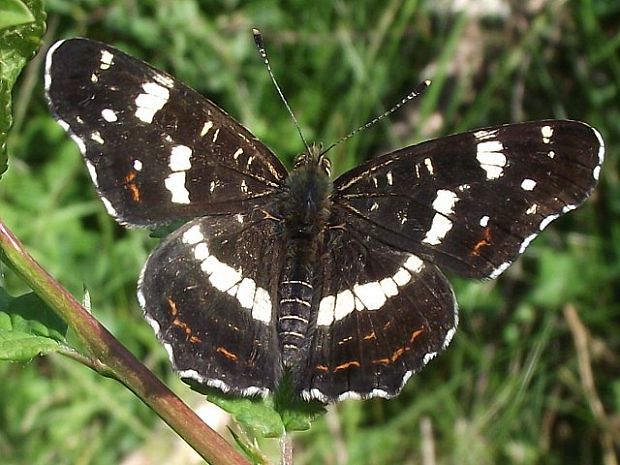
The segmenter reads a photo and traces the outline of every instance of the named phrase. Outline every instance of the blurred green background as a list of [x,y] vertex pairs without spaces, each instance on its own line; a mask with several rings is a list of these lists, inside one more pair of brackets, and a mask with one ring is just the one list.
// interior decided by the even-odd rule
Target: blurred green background
[[[295,129],[277,96],[255,48],[250,28],[261,27],[276,75],[309,140],[329,144],[391,106],[425,78],[434,81],[426,95],[330,152],[336,174],[370,157],[429,138],[490,125],[544,118],[581,119],[598,128],[607,143],[607,158],[597,190],[585,206],[554,223],[499,280],[479,283],[452,278],[461,307],[461,324],[451,348],[410,381],[401,395],[394,400],[348,401],[335,406],[307,432],[295,434],[296,464],[617,464],[620,439],[620,193],[617,151],[620,143],[620,3],[616,0],[438,1],[392,0],[384,1],[199,1],[49,0],[46,46],[61,37],[84,36],[108,42],[173,74],[224,107],[288,163],[303,147]],[[43,266],[79,298],[89,289],[94,315],[181,396],[200,409],[201,399],[177,380],[136,303],[135,286],[139,270],[156,241],[145,231],[125,231],[108,217],[92,186],[77,147],[49,115],[42,95],[43,50],[25,70],[14,92],[15,125],[9,140],[10,166],[0,183],[0,215]],[[0,464],[200,464],[145,406],[120,385],[60,356],[51,356],[23,364],[0,363]],[[5,266],[0,271],[5,286],[15,295],[27,289]],[[278,445],[265,441],[264,451],[275,454]]]

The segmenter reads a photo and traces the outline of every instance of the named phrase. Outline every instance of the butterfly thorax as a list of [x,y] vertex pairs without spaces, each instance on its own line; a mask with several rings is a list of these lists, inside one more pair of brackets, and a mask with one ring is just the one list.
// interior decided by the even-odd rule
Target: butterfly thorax
[[308,330],[310,326],[314,283],[315,277],[314,272],[318,246],[323,240],[324,232],[330,212],[330,198],[332,187],[325,160],[315,151],[311,151],[307,154],[303,154],[298,158],[294,169],[286,180],[286,189],[281,207],[285,225],[286,256],[279,287],[278,333],[284,365],[291,367],[300,357],[307,340]]

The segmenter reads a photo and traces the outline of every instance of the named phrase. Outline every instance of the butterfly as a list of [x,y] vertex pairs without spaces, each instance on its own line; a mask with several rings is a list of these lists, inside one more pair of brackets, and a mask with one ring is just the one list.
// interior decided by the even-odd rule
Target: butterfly
[[497,278],[553,220],[583,203],[596,186],[604,156],[604,143],[599,133],[582,121],[546,120],[490,127],[427,141],[374,158],[332,180],[328,157],[314,145],[297,157],[294,168],[289,172],[269,148],[214,103],[167,74],[108,45],[82,38],[57,41],[46,54],[45,89],[51,112],[81,150],[95,186],[108,212],[124,226],[154,227],[187,220],[152,251],[139,278],[138,299],[146,318],[169,353],[173,367],[183,377],[239,395],[266,395],[274,391],[288,372],[295,392],[304,398],[328,402],[351,398],[391,397],[399,393],[409,378],[449,345],[458,322],[458,308],[452,288],[441,270],[470,278]]

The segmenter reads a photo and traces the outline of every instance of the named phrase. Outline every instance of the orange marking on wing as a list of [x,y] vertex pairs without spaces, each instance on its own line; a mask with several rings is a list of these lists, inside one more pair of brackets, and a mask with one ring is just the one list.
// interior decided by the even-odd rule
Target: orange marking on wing
[[220,353],[228,359],[232,361],[237,361],[238,358],[237,355],[229,351],[225,348],[221,346],[216,349],[217,350],[215,351]]
[[373,360],[372,363],[376,365],[389,365],[391,362],[389,358],[383,358],[381,359]]
[[388,321],[383,327],[383,329],[384,331],[388,329],[392,324],[392,321]]
[[479,255],[482,248],[486,246],[490,246],[491,244],[491,230],[489,227],[485,227],[484,231],[483,232],[484,237],[479,241],[475,244],[474,248],[471,253],[473,255],[479,256],[477,255]]
[[354,360],[347,362],[337,366],[334,370],[334,372],[335,372],[346,369],[352,366],[359,367],[360,367],[360,363],[357,361]]
[[136,202],[140,202],[140,191],[138,187],[134,181],[137,176],[136,172],[132,170],[125,177],[125,186],[129,189],[132,200]]
[[369,340],[376,339],[376,335],[374,331],[374,330],[369,334],[364,336],[363,339],[364,340]]
[[167,297],[166,299],[169,307],[171,315],[176,317],[177,314],[178,316],[178,310],[176,304],[171,298]]
[[394,362],[403,355],[408,348],[405,347],[401,347],[395,351],[392,355],[391,357],[391,361]]
[[190,342],[194,344],[202,342],[202,340],[196,336],[194,336],[192,335],[189,339]]
[[328,366],[321,364],[319,364],[315,366],[315,369],[322,372],[328,372],[329,370]]
[[419,329],[412,332],[409,341],[411,343],[413,343],[415,339],[419,336],[424,332],[424,328],[423,327]]
[[346,343],[352,340],[354,338],[351,336],[346,338],[345,338],[339,341],[338,344],[339,345],[345,344]]

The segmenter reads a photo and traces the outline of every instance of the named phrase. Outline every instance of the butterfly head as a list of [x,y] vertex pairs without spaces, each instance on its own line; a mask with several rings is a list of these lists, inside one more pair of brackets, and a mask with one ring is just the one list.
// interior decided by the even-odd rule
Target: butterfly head
[[303,166],[315,166],[329,177],[331,173],[331,161],[326,156],[320,144],[313,144],[309,146],[308,151],[302,153],[296,157],[294,164],[294,168],[297,169]]

